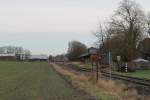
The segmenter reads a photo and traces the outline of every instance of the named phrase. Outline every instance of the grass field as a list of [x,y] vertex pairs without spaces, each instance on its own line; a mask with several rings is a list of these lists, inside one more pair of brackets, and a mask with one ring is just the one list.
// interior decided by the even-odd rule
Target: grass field
[[150,70],[138,70],[134,72],[127,73],[124,75],[127,75],[140,78],[150,79]]
[[44,62],[0,62],[0,100],[74,100],[73,97],[75,98],[75,96],[79,97],[83,94],[81,94],[74,89],[63,79],[58,75],[48,63]]
[[86,63],[76,62],[72,62],[70,63],[78,66],[78,67],[85,68],[90,68],[88,69],[92,68],[92,67],[91,63]]

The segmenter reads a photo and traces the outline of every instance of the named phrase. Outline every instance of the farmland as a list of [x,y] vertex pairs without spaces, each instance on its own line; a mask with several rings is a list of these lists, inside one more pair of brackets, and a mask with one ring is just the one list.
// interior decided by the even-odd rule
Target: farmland
[[[72,98],[84,96],[80,93],[70,85],[62,78],[58,75],[48,63],[44,62],[13,62],[3,61],[5,62],[0,62],[0,100],[75,100]],[[83,100],[85,99],[80,99]]]

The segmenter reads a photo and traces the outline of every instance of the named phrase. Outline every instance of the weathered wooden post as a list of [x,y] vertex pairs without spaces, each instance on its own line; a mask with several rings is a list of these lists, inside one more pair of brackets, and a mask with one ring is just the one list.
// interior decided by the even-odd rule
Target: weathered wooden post
[[111,52],[109,52],[108,55],[108,60],[110,71],[110,81],[112,76],[111,73],[112,75],[112,68],[111,70],[112,65],[111,67],[112,57]]
[[117,56],[117,71],[121,70],[120,69],[120,66],[121,56]]
[[98,61],[96,64],[96,73],[97,77],[96,75],[96,81],[98,81],[99,76],[98,71],[99,73],[98,69],[99,71]]
[[99,70],[99,64],[100,58],[98,53],[94,53],[96,54],[92,54],[90,57],[92,65],[92,71],[94,71],[94,62],[96,66],[96,81],[98,81],[99,75],[98,76]]

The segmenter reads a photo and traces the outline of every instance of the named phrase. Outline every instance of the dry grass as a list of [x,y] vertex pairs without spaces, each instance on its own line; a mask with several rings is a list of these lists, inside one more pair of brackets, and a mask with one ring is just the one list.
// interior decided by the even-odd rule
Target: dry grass
[[129,89],[128,87],[123,84],[119,84],[114,81],[110,80],[112,81],[108,80],[105,80],[101,78],[97,81],[99,82],[94,81],[96,80],[96,74],[95,76],[94,74],[90,76],[89,81],[95,85],[100,89],[104,91],[105,91],[111,95],[116,96],[114,97],[118,100],[136,100],[140,98],[138,95],[137,91],[133,89]]
[[132,91],[128,89],[125,85],[121,84],[118,84],[113,81],[99,80],[96,85],[101,89],[105,90],[106,91],[112,95],[113,95],[119,99],[120,100],[134,100],[138,99],[138,95],[136,91],[134,90],[132,90]]
[[[113,81],[108,81],[103,79],[99,79],[99,81],[98,82],[94,81],[96,80],[96,75],[93,74],[89,76],[82,75],[80,74],[76,74],[76,72],[72,70],[70,70],[64,69],[56,65],[53,65],[56,71],[63,75],[68,76],[71,78],[73,85],[75,85],[79,87],[80,89],[89,90],[86,92],[90,92],[88,91],[92,89],[88,89],[91,88],[95,89],[93,88],[97,89],[95,90],[96,92],[100,91],[104,91],[107,94],[111,95],[113,98],[113,100],[149,100],[147,99],[146,98],[146,97],[141,98],[138,94],[136,90],[128,88],[128,87],[122,84],[119,84]],[[94,93],[90,91],[91,94],[95,94]]]

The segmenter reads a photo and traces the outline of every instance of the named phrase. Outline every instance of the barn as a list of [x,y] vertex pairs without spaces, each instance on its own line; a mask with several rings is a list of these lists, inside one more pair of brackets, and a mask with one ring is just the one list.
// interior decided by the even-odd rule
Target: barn
[[88,48],[87,53],[82,54],[80,57],[80,59],[81,61],[86,63],[90,62],[90,57],[93,53],[94,54],[98,52],[98,49],[93,47],[89,47],[91,48]]
[[4,54],[0,54],[0,60],[16,60],[16,55],[14,54],[8,54],[2,53]]
[[48,60],[48,56],[46,55],[32,55],[29,57],[29,61],[47,61]]

